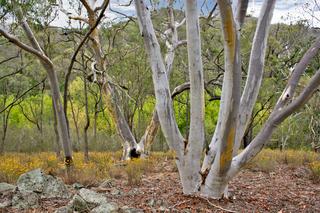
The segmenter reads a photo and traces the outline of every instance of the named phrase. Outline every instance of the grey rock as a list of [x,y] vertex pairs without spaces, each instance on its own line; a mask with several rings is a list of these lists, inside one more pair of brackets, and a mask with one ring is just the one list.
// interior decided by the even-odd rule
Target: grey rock
[[85,200],[81,197],[78,195],[74,195],[74,196],[71,202],[70,201],[70,206],[71,206],[73,210],[81,212],[88,212],[90,208],[89,207]]
[[91,210],[91,213],[117,213],[119,209],[117,205],[118,204],[112,203],[104,203]]
[[61,179],[53,177],[54,176],[47,175],[46,178],[46,182],[45,186],[43,190],[43,194],[40,196],[46,198],[51,198],[55,197],[60,198],[69,198],[70,196],[70,195],[65,185]]
[[44,174],[41,170],[42,169],[35,169],[20,176],[17,182],[17,186],[20,192],[21,191],[30,191],[38,193],[41,193],[41,198],[69,198],[70,196],[69,192],[68,192],[67,188],[61,179],[53,177],[54,176]]
[[108,203],[107,199],[104,195],[88,189],[83,188],[79,190],[79,194],[87,203],[92,204],[100,205],[101,204]]
[[102,182],[99,186],[99,187],[104,188],[110,188],[114,186],[113,180],[111,179],[106,179],[106,180]]
[[127,206],[123,206],[123,208],[122,206],[119,212],[122,213],[141,213],[145,212],[141,209],[132,208]]
[[45,180],[45,176],[41,170],[42,169],[37,169],[33,170],[23,174],[18,178],[17,183],[18,188],[20,191],[24,190],[42,193],[44,188]]
[[12,206],[15,208],[21,209],[36,208],[39,206],[39,200],[40,196],[36,193],[31,191],[22,190],[22,191],[17,190],[15,194],[12,199]]
[[12,191],[16,188],[16,186],[6,183],[0,183],[0,194],[5,192]]
[[71,207],[69,206],[63,206],[65,207],[61,207],[57,209],[54,213],[73,213],[73,211]]
[[80,188],[84,188],[84,186],[82,184],[78,183],[74,183],[73,185],[72,183],[72,187],[77,190],[82,189]]
[[110,193],[110,194],[114,196],[118,196],[122,194],[122,192],[120,190],[116,189],[112,189]]
[[72,199],[69,203],[69,207],[70,205],[71,207],[74,211],[85,212],[89,210],[89,206],[88,205],[84,199],[78,195],[74,195]]

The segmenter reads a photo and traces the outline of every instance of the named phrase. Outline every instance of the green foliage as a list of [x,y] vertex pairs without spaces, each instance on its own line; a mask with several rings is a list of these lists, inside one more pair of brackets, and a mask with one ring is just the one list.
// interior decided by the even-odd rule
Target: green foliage
[[[155,104],[154,91],[149,63],[137,23],[129,22],[120,22],[115,24],[106,23],[102,24],[100,39],[108,61],[107,72],[118,91],[118,99],[123,113],[138,140],[142,136],[151,118]],[[255,136],[269,116],[276,101],[284,87],[287,79],[293,67],[303,55],[314,39],[314,33],[302,23],[292,25],[276,24],[271,27],[266,57],[265,76],[259,96],[253,112],[254,117],[250,125]],[[21,99],[21,104],[13,107],[9,116],[9,125],[6,146],[6,150],[18,150],[22,151],[39,150],[53,150],[55,142],[53,127],[54,122],[49,82],[46,81],[42,92],[42,85],[34,89]],[[64,76],[75,48],[79,42],[79,35],[84,34],[87,29],[62,29],[47,27],[53,19],[57,10],[56,0],[45,1],[34,0],[19,2],[41,46],[54,63],[59,79],[61,93],[64,88]],[[219,20],[200,19],[205,82],[213,80],[213,84],[206,85],[207,92],[205,98],[205,128],[206,142],[210,141],[217,121],[220,104],[219,100],[210,101],[212,95],[221,96],[221,84],[224,65],[223,46]],[[311,148],[311,144],[317,144],[319,140],[319,100],[319,94],[305,107],[304,112],[295,114],[282,124],[273,136],[270,148]],[[15,59],[0,65],[0,77],[13,72],[21,68],[21,72],[0,81],[0,109],[10,103],[20,94],[42,80],[46,74],[39,61],[32,55],[22,52]],[[92,50],[85,45],[75,63],[71,78],[69,89],[69,107],[67,112],[72,141],[77,142],[77,136],[76,125],[80,136],[80,143],[82,143],[83,128],[85,124],[84,93],[83,78],[91,71],[90,66],[92,59]],[[119,148],[119,137],[116,132],[116,126],[111,117],[103,100],[101,100],[99,87],[95,84],[90,83],[88,87],[88,100],[90,121],[92,125],[95,118],[97,134],[93,136],[93,124],[89,129],[89,143],[90,149],[97,150],[115,149]],[[171,91],[177,86],[188,81],[187,58],[187,51],[184,45],[177,49],[170,79]],[[188,134],[190,114],[189,92],[186,91],[176,97],[173,103],[178,126],[184,136]],[[243,76],[247,75],[249,57],[256,24],[256,18],[247,18],[245,25],[241,32],[241,49]],[[159,34],[167,29],[167,12],[164,8],[153,12],[153,23]],[[0,61],[4,60],[17,54],[18,49],[1,39]],[[298,92],[310,79],[310,75],[315,71],[319,64],[319,58],[316,58],[308,68],[299,85]],[[161,150],[168,149],[160,130],[153,149]],[[28,120],[22,113],[22,109],[33,120],[43,124],[43,133],[39,132],[36,125]],[[12,2],[0,0],[1,9],[13,12]],[[19,28],[13,25],[12,30],[23,42],[29,43]],[[180,41],[186,38],[185,26],[181,26],[178,33]],[[175,11],[175,16],[178,22],[183,19],[184,13],[180,11]],[[163,40],[159,38],[162,54],[166,54],[166,47]],[[77,3],[69,0],[70,5],[76,9]],[[22,138],[28,143],[20,145]],[[82,66],[81,60],[85,62]],[[0,124],[3,125],[2,118]]]

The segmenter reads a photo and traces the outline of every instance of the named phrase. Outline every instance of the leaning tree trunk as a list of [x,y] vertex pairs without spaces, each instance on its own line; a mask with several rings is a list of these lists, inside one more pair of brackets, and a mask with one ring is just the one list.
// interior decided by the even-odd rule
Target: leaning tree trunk
[[123,152],[122,159],[125,160],[129,159],[132,157],[138,157],[137,148],[137,144],[135,139],[131,131],[127,122],[124,117],[118,104],[115,90],[114,85],[113,85],[109,83],[105,83],[102,87],[102,93],[104,100],[108,107],[107,108],[115,123],[120,136],[123,142]]
[[[168,50],[165,56],[165,64],[168,81],[169,80],[173,69],[173,64],[175,56],[175,52],[178,47],[186,43],[186,41],[180,41],[178,37],[178,28],[184,24],[185,20],[184,18],[180,23],[177,23],[174,16],[174,11],[173,6],[174,0],[169,0],[168,3],[169,28],[164,32],[165,36],[163,36]],[[148,154],[151,148],[151,145],[154,143],[160,124],[157,111],[158,110],[154,109],[150,122],[145,131],[145,132],[137,146],[140,153]],[[169,35],[171,35],[171,39],[169,40]]]
[[[98,72],[102,72],[102,74],[97,81],[101,85],[102,89],[102,95],[105,101],[107,108],[117,127],[117,130],[122,140],[123,152],[122,159],[128,159],[132,157],[136,157],[138,155],[137,151],[137,143],[121,110],[119,105],[117,101],[118,97],[117,97],[115,85],[111,82],[109,82],[109,77],[106,71],[107,60],[103,53],[102,48],[100,41],[99,34],[99,29],[95,28],[90,35],[91,40],[90,45],[93,50],[94,54],[95,62],[92,67],[94,76]],[[93,8],[83,0],[81,1],[87,11],[88,15],[88,25],[92,28],[96,25],[97,21],[94,8]],[[108,5],[108,0],[103,3]]]
[[0,34],[7,38],[11,42],[23,49],[33,54],[38,57],[40,61],[47,73],[48,78],[50,83],[51,91],[53,102],[54,109],[56,113],[60,139],[63,145],[65,157],[65,164],[69,173],[69,169],[72,164],[72,152],[70,144],[70,140],[68,134],[67,122],[64,113],[61,100],[58,81],[57,75],[54,69],[54,66],[52,62],[45,54],[42,50],[32,31],[23,15],[22,11],[19,6],[16,10],[16,15],[28,39],[31,44],[31,46],[26,45],[13,36],[11,35],[2,28],[0,28]]
[[54,126],[53,124],[55,139],[54,138],[55,142],[55,147],[56,157],[59,159],[61,159],[61,145],[59,139],[59,132],[57,123],[57,119],[56,112],[53,106],[53,97],[52,99],[52,107],[54,119]]

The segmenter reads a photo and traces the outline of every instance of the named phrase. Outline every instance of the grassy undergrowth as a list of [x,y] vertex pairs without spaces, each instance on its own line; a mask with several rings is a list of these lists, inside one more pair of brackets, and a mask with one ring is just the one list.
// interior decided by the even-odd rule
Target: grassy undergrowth
[[[40,153],[27,154],[19,153],[6,153],[0,157],[0,182],[5,182],[14,183],[21,174],[36,168],[41,168],[48,173],[63,178],[65,182],[71,183],[76,182],[86,185],[97,184],[105,179],[113,178],[118,179],[122,178],[126,180],[129,185],[136,185],[140,183],[144,174],[152,172],[157,172],[162,169],[161,162],[166,161],[173,165],[174,163],[174,154],[170,152],[166,153],[160,152],[154,153],[149,157],[145,159],[138,159],[127,162],[120,162],[121,152],[90,152],[90,162],[84,162],[82,153],[74,153],[74,160],[73,177],[66,178],[63,162],[55,157],[55,153],[45,152]],[[308,151],[288,150],[284,151],[265,149],[247,166],[248,169],[266,172],[271,172],[279,165],[284,164],[292,168],[305,167],[309,168],[311,178],[316,182],[320,182],[320,154]],[[174,165],[172,171],[176,171]]]
[[155,165],[164,160],[173,162],[174,156],[171,152],[165,153],[160,152],[158,153],[154,153],[149,157],[145,159],[136,159],[131,161],[123,162],[120,161],[122,152],[92,152],[89,154],[90,158],[89,162],[85,162],[82,153],[74,153],[73,160],[74,158],[74,164],[72,170],[72,176],[67,178],[63,161],[57,158],[54,152],[47,152],[27,154],[23,153],[6,153],[0,156],[0,182],[15,183],[20,175],[28,171],[38,168],[42,168],[46,173],[63,178],[65,182],[70,183],[78,182],[87,185],[92,185],[97,184],[103,180],[111,178],[117,179],[122,178],[127,179],[129,185],[139,184],[143,174],[155,171],[160,167]]
[[316,153],[311,151],[295,150],[287,150],[283,151],[277,150],[265,149],[257,155],[246,167],[248,169],[256,171],[256,170],[266,172],[271,172],[275,170],[277,166],[282,165],[287,165],[288,167],[293,169],[301,167],[305,167],[309,169],[310,173],[310,178],[316,182],[320,182],[320,153]]

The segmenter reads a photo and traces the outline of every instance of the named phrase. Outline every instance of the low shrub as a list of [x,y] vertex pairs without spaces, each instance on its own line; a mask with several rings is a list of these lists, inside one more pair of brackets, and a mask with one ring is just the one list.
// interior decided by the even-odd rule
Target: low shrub
[[264,150],[255,157],[252,162],[248,163],[250,164],[246,167],[252,170],[256,170],[264,172],[270,172],[274,170],[278,164],[277,157],[275,157],[275,153],[272,152],[273,151],[268,149]]
[[311,171],[311,179],[316,183],[320,183],[320,161],[316,161],[314,162],[313,162],[309,164],[309,168]]
[[128,185],[137,185],[141,182],[143,173],[144,173],[145,165],[145,161],[141,159],[134,159],[130,161],[129,161],[126,167],[125,166],[125,170],[128,180]]

